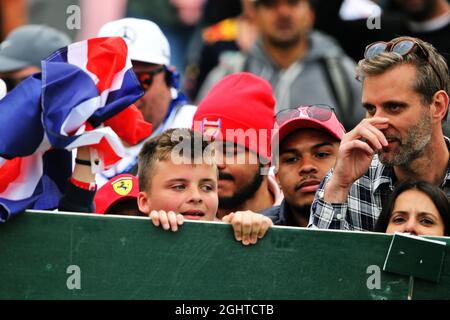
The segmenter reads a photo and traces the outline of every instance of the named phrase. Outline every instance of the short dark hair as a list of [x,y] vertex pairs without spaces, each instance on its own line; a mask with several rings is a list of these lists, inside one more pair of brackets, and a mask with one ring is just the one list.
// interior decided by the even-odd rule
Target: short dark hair
[[445,193],[438,187],[430,183],[423,181],[408,180],[399,184],[395,189],[388,200],[388,204],[384,206],[376,224],[375,229],[376,232],[386,232],[392,213],[396,199],[404,192],[410,190],[417,190],[427,195],[432,201],[438,210],[444,224],[444,236],[450,236],[450,203]]

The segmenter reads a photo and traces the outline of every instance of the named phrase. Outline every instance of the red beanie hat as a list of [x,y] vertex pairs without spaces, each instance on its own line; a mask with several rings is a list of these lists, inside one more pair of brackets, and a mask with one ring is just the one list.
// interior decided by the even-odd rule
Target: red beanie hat
[[193,119],[193,129],[205,135],[211,136],[218,140],[226,140],[241,145],[270,160],[271,151],[270,150],[271,134],[274,126],[274,114],[275,102],[272,91],[272,86],[264,79],[247,72],[242,72],[227,76],[214,86],[205,98],[200,103]]

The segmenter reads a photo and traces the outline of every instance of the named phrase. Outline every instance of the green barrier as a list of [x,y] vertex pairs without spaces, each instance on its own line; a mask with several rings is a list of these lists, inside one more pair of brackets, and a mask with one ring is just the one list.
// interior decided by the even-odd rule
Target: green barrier
[[[168,232],[152,226],[147,218],[56,213],[52,212],[27,212],[0,226],[0,299],[180,299],[184,300],[211,299],[260,299],[264,300],[295,299],[407,299],[409,294],[414,299],[450,299],[450,261],[449,246],[444,246],[445,254],[437,281],[430,281],[399,274],[382,271],[391,243],[392,235],[279,227],[271,228],[267,235],[255,245],[246,247],[234,240],[231,226],[223,223],[186,222],[177,233]],[[438,239],[450,245],[450,238]]]

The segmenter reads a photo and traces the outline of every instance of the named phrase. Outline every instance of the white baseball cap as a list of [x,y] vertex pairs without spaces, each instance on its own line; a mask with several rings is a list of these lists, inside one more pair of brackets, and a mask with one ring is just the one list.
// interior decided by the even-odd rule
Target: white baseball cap
[[148,20],[133,18],[125,18],[106,23],[98,32],[98,37],[112,37],[116,36],[121,37],[125,40],[128,46],[130,59],[132,60],[161,65],[170,65],[170,47],[167,39],[159,27],[153,22]]

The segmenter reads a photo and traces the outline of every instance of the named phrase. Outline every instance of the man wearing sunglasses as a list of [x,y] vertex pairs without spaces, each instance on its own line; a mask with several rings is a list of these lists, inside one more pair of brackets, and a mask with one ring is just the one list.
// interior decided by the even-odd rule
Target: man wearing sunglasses
[[326,105],[313,105],[284,110],[276,115],[275,131],[272,141],[272,164],[276,166],[275,177],[283,192],[285,198],[280,205],[261,211],[262,214],[272,219],[275,225],[307,227],[310,215],[310,208],[317,190],[322,179],[335,164],[341,138],[345,133],[345,129],[336,116],[332,108]]
[[387,42],[377,42],[367,46],[364,59],[360,61],[357,71],[358,76],[363,83],[362,102],[367,114],[366,118],[342,138],[335,167],[325,178],[318,191],[312,207],[311,226],[324,228],[373,231],[381,210],[396,184],[408,180],[423,180],[440,187],[450,197],[450,171],[449,158],[450,140],[443,135],[442,125],[448,114],[449,94],[449,79],[448,68],[444,58],[428,43],[416,38],[400,37]]
[[354,78],[355,63],[347,56],[332,38],[313,29],[315,14],[309,0],[253,0],[255,22],[260,35],[248,54],[234,53],[226,53],[221,56],[218,66],[211,71],[202,86],[197,97],[198,102],[205,96],[214,84],[228,74],[243,71],[250,72],[266,79],[272,86],[277,103],[276,112],[289,107],[304,104],[324,103],[335,107],[338,115],[347,129],[352,129],[364,116],[364,112],[359,107],[361,92],[360,84]]
[[8,92],[15,88],[21,81],[33,74],[41,71],[41,61],[55,51],[70,44],[70,38],[65,34],[57,30],[47,26],[41,25],[28,25],[15,28],[0,45],[0,78],[4,80]]
[[[134,71],[145,93],[135,104],[142,114],[145,120],[153,125],[153,132],[149,138],[153,137],[170,128],[182,128],[191,126],[193,116],[196,110],[195,106],[188,104],[186,97],[179,89],[179,76],[174,67],[170,67],[170,48],[168,40],[156,24],[148,20],[132,18],[125,18],[107,23],[99,30],[98,37],[118,36],[123,37],[127,44]],[[107,179],[123,173],[137,174],[137,156],[144,142],[127,149],[127,154],[116,166],[101,175]],[[103,184],[107,180],[100,178],[99,184]]]

